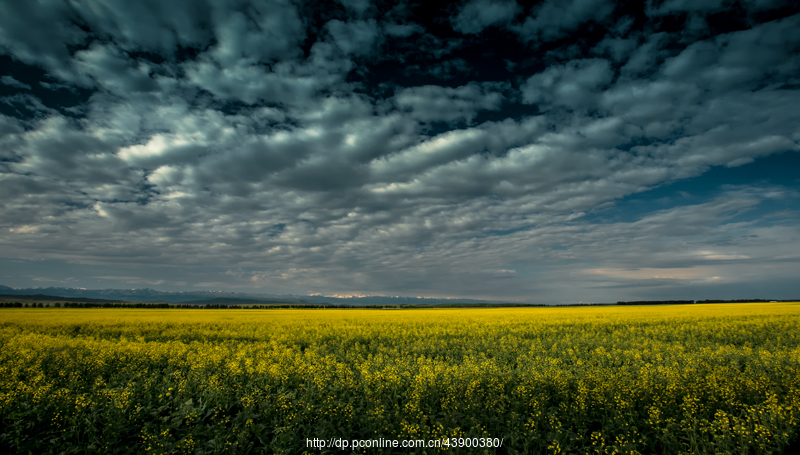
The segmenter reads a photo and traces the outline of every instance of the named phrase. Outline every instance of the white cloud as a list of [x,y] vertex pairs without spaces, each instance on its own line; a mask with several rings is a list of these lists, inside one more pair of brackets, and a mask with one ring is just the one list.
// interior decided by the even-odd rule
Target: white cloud
[[177,137],[166,137],[163,135],[156,135],[149,140],[146,144],[121,148],[117,155],[122,159],[135,165],[137,164],[141,165],[149,162],[164,162],[164,159],[171,159],[183,162],[196,158],[203,153],[204,146],[203,142],[197,143],[193,138]]
[[502,87],[495,84],[486,84],[482,85],[473,83],[455,88],[436,86],[426,86],[405,88],[395,95],[394,100],[401,109],[408,110],[414,118],[425,122],[436,121],[444,121],[448,122],[465,121],[470,122],[480,110],[499,110],[504,97],[499,91]]
[[20,233],[24,234],[33,233],[37,232],[39,230],[39,226],[22,225],[14,228],[9,228],[9,232],[16,233]]
[[103,88],[116,94],[129,95],[133,92],[148,92],[158,90],[158,84],[155,79],[151,77],[151,65],[141,62],[135,62],[114,46],[93,44],[90,48],[76,52],[74,56],[73,65],[80,76],[76,76],[75,81],[80,81],[87,85],[89,84],[85,76],[89,76],[94,82]]
[[207,54],[216,62],[225,67],[256,63],[269,63],[281,58],[294,57],[300,53],[299,44],[305,38],[301,20],[295,7],[291,3],[278,1],[279,2],[253,2],[251,7],[242,11],[230,11],[225,8],[217,10],[214,35],[217,41]]
[[574,60],[564,65],[552,66],[542,72],[530,77],[521,88],[523,102],[530,104],[538,104],[542,110],[546,110],[549,105],[565,106],[574,109],[578,109],[594,105],[596,99],[602,88],[611,82],[613,78],[613,73],[608,61],[601,59]]
[[380,175],[381,180],[398,178],[416,174],[438,164],[444,164],[468,157],[484,147],[487,132],[475,129],[448,132],[404,150],[398,153],[373,162],[371,167],[376,174]]

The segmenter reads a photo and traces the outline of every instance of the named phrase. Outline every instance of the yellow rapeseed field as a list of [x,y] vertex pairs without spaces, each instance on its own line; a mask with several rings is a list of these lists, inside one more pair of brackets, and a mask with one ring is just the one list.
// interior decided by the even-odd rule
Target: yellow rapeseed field
[[[800,414],[800,303],[759,303],[698,305],[541,308],[363,310],[16,309],[0,308],[0,447],[7,453],[337,453],[337,447],[310,447],[309,439],[405,439],[446,441],[451,445],[440,448],[356,449],[357,453],[712,453],[743,454],[780,453],[796,447]],[[502,447],[458,447],[469,441],[501,440]]]

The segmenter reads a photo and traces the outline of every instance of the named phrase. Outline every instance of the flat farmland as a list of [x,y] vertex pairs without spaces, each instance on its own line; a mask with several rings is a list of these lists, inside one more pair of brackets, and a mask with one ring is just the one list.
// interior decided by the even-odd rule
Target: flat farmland
[[[796,447],[800,414],[800,303],[745,303],[705,305],[442,309],[219,309],[0,309],[0,447],[7,453],[414,453],[787,453]],[[440,441],[441,447],[339,449],[330,443],[343,440]]]

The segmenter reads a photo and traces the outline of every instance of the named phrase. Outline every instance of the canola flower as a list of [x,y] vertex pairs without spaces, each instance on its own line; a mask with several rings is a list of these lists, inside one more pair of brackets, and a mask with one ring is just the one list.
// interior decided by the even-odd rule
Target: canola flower
[[[286,453],[321,453],[306,446],[306,438],[396,439],[504,438],[501,449],[406,449],[410,453],[585,453],[604,454],[693,453],[780,453],[796,447],[800,414],[800,306],[796,302],[635,307],[360,310],[238,310],[0,309],[0,447],[7,453]],[[359,452],[381,453],[373,447]]]

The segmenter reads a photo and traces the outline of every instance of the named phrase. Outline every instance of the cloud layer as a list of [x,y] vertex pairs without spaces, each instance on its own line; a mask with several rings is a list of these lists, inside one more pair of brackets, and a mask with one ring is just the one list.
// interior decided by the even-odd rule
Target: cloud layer
[[[269,292],[454,296],[556,302],[651,298],[735,298],[742,292],[782,299],[800,290],[792,281],[800,268],[797,214],[797,178],[726,182],[723,171],[755,163],[796,164],[800,143],[800,9],[792,2],[745,2],[736,8],[717,2],[666,2],[637,10],[601,0],[541,3],[531,9],[513,2],[470,1],[441,12],[410,4],[383,5],[364,2],[301,4],[288,1],[62,2],[5,2],[0,5],[0,57],[9,71],[0,78],[0,265],[3,284],[25,286],[45,280],[106,287],[152,283],[183,288],[208,286]],[[682,183],[683,191],[644,205],[653,191]],[[716,168],[724,177],[710,186],[700,184]]]

